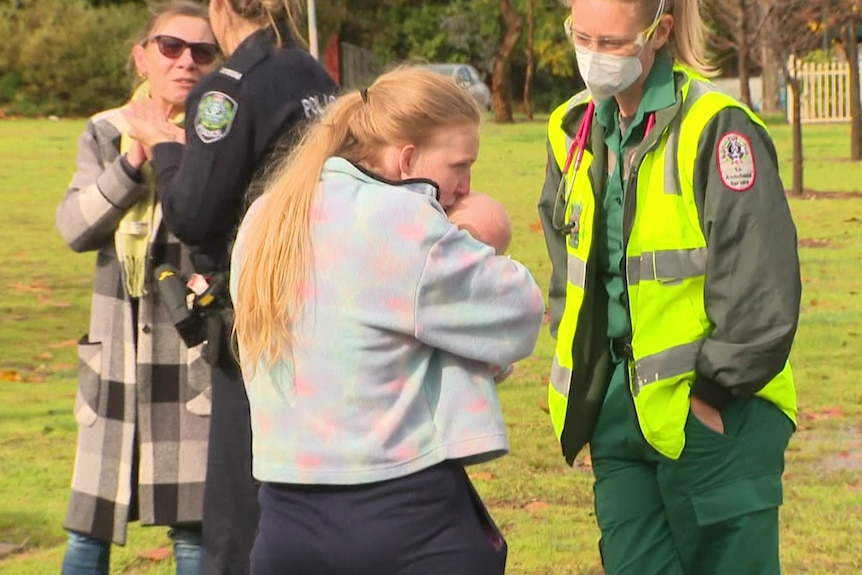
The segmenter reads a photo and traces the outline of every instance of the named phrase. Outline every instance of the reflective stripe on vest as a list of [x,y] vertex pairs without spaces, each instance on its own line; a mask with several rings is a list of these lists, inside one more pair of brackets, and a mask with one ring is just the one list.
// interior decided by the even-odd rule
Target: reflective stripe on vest
[[664,350],[658,353],[638,359],[635,363],[636,377],[632,384],[632,392],[635,397],[639,395],[642,389],[652,383],[662,380],[678,377],[694,371],[696,360],[703,343],[703,339]]
[[585,285],[587,262],[583,259],[576,255],[568,254],[567,259],[567,280],[569,284],[583,289]]
[[[642,281],[651,281],[670,282],[685,278],[691,278],[704,275],[707,257],[707,248],[694,248],[683,250],[666,250],[654,252],[645,252],[638,256],[628,257],[626,264],[627,278],[629,285],[636,284]],[[586,262],[584,262],[584,270],[586,267]]]
[[[664,132],[655,148],[645,155],[638,169],[635,218],[626,242],[626,285],[633,331],[632,354],[628,375],[638,420],[645,438],[658,452],[670,458],[678,458],[685,444],[684,427],[690,404],[690,387],[695,381],[698,356],[712,328],[703,299],[708,251],[694,195],[694,169],[700,136],[711,119],[727,106],[743,109],[756,124],[764,125],[755,115],[728,96],[716,91],[709,82],[679,65],[674,69],[687,75],[681,88],[682,110]],[[595,264],[588,260],[594,231],[595,196],[586,173],[593,157],[585,158],[567,199],[566,218],[577,218],[577,238],[567,238],[566,304],[560,324],[548,395],[549,412],[558,438],[562,436],[571,386],[584,382],[573,382],[575,349],[585,344],[576,332],[589,268]],[[757,394],[775,404],[795,422],[796,398],[789,364]],[[555,111],[549,124],[549,139],[556,161],[562,171],[568,142],[560,124],[569,108],[585,103],[582,97],[575,97]],[[566,452],[567,460],[576,454]]]

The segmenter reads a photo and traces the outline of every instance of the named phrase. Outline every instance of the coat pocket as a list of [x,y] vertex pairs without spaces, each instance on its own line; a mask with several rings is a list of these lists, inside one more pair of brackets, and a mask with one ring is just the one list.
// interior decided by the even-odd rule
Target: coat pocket
[[727,522],[729,530],[733,528],[734,521],[749,514],[768,509],[777,508],[782,504],[783,496],[780,474],[742,479],[709,489],[705,492],[696,494],[692,501],[698,524],[703,527]]
[[74,411],[75,417],[80,425],[91,426],[97,421],[100,395],[102,346],[102,342],[90,342],[87,334],[79,340],[78,345],[79,366],[78,371],[78,389]]

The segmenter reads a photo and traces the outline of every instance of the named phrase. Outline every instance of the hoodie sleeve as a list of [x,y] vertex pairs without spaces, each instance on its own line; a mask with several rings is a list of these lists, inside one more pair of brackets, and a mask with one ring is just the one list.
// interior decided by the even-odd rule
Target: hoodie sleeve
[[530,355],[535,346],[544,311],[543,297],[540,289],[525,266],[507,257],[495,255],[493,249],[475,240],[467,233],[451,227],[429,250],[417,290],[415,310],[415,337],[430,346],[470,359],[497,365],[507,365]]

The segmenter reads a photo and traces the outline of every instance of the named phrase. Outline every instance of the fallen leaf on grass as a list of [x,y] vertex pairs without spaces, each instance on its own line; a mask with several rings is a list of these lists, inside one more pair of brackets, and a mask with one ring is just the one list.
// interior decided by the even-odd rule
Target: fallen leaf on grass
[[539,400],[538,404],[540,409],[544,412],[548,414],[549,414],[549,408],[546,400]]
[[147,549],[139,551],[137,555],[141,558],[150,560],[154,562],[159,562],[167,560],[172,554],[171,548],[167,547],[152,549]]
[[5,370],[0,372],[0,381],[12,382],[16,382],[21,381],[21,376],[17,371],[13,370]]
[[534,512],[539,511],[548,507],[548,504],[540,500],[536,500],[526,504],[524,507],[527,511]]
[[811,248],[827,247],[831,243],[829,239],[825,238],[801,238],[798,243],[800,247]]
[[468,474],[471,480],[493,480],[497,478],[493,473],[487,472],[469,472]]
[[74,339],[70,340],[65,340],[51,345],[50,347],[55,348],[73,347],[77,345],[78,341]]
[[50,360],[54,357],[52,353],[50,352],[44,352],[33,357],[36,359]]
[[542,232],[543,228],[541,220],[536,220],[536,221],[529,225],[529,229],[534,232]]
[[40,293],[37,297],[40,304],[47,306],[58,308],[67,308],[71,306],[70,302],[60,301],[54,301],[49,297]]
[[13,290],[19,293],[43,293],[48,291],[49,289],[47,285],[37,282],[33,284],[26,284],[17,282],[10,285]]
[[840,418],[844,418],[844,412],[840,406],[830,406],[814,412],[802,411],[799,415],[800,419],[806,421],[819,421]]

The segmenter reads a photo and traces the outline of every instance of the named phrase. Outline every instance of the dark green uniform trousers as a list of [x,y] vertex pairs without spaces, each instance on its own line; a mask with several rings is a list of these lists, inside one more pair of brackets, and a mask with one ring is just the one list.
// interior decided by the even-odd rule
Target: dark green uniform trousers
[[708,428],[690,412],[685,427],[686,445],[678,461],[660,455],[646,443],[637,424],[633,401],[625,383],[625,363],[617,364],[591,443],[592,463],[596,480],[594,489],[596,513],[602,535],[600,546],[606,575],[779,575],[778,508],[782,501],[781,477],[784,469],[784,455],[794,424],[772,404],[759,398],[735,398],[722,412],[725,429],[724,436]]

